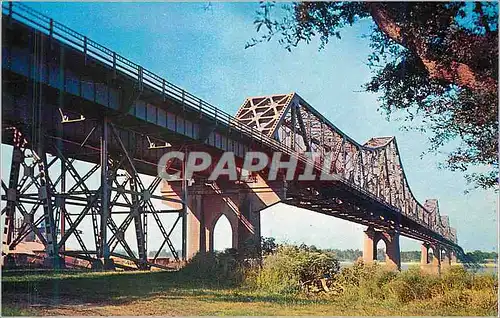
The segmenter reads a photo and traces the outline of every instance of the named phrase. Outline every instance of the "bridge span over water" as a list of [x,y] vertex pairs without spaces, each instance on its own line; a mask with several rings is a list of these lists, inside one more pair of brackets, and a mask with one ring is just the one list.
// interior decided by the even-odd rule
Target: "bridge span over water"
[[[49,265],[58,266],[62,255],[87,260],[95,266],[113,266],[110,256],[131,260],[138,268],[163,267],[148,257],[148,228],[158,227],[163,239],[161,249],[167,245],[175,259],[188,259],[197,252],[213,250],[213,229],[219,217],[226,214],[231,224],[233,247],[240,248],[249,242],[260,243],[260,210],[279,202],[365,225],[364,260],[375,260],[377,241],[382,240],[387,244],[386,260],[396,267],[400,267],[399,240],[400,235],[422,241],[422,262],[427,264],[429,246],[434,250],[433,264],[450,264],[453,254],[463,258],[463,251],[457,243],[457,235],[447,216],[441,215],[436,198],[420,203],[413,195],[406,179],[395,137],[374,137],[361,145],[341,131],[297,94],[293,93],[247,98],[235,116],[231,116],[109,49],[22,4],[4,2],[2,6],[3,39],[2,44],[2,143],[14,146],[9,178],[2,178],[2,200],[6,201],[4,243],[12,252],[26,236],[33,235],[44,244]],[[192,179],[166,182],[157,175],[158,161],[165,152],[174,150],[185,152],[206,151],[216,158],[227,152],[234,152],[239,172],[246,152],[261,151],[271,158],[275,152],[282,152],[282,160],[297,159],[297,173],[292,180],[284,180],[285,171],[279,171],[277,180],[268,181],[269,166],[241,181],[235,182],[222,177],[215,181],[208,181],[213,165],[195,174]],[[84,242],[79,230],[84,219],[92,219],[93,243]],[[185,171],[185,163],[173,160],[167,163],[168,172]],[[133,251],[124,234],[133,224],[137,249]],[[182,233],[182,246],[176,248],[171,240],[172,232],[178,228]],[[300,180],[297,176],[309,166],[313,167],[314,180]],[[68,238],[77,239],[80,250],[70,250],[65,247]],[[341,176],[333,180],[321,180],[320,175],[324,172]],[[82,171],[75,161],[91,163],[91,169]],[[331,165],[324,165],[326,153],[333,155]],[[166,224],[165,214],[176,216],[171,224]],[[14,220],[21,215],[23,219],[22,225],[16,228]],[[116,215],[126,216],[119,225],[115,219]],[[115,252],[120,245],[127,255]],[[98,184],[88,181],[98,175]],[[306,156],[313,151],[317,158]]]

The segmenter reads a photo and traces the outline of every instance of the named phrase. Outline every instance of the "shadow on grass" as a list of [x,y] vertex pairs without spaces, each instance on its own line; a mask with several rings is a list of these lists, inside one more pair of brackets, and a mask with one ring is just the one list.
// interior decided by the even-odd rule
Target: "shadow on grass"
[[117,299],[140,297],[144,297],[173,289],[225,288],[221,282],[217,282],[190,280],[179,272],[152,272],[118,273],[68,273],[64,272],[58,273],[38,273],[12,276],[7,272],[3,272],[2,283],[3,300],[8,300],[16,295],[26,295],[25,299],[32,303],[46,302],[49,298],[52,303],[68,302],[77,303],[94,303],[107,302]]
[[172,299],[172,296],[178,296],[178,298],[197,297],[201,300],[211,301],[252,303],[257,302],[270,302],[274,304],[293,305],[328,304],[330,301],[322,299],[308,299],[292,295],[267,294],[257,294],[247,290],[236,289],[228,290],[217,290],[203,289],[201,290],[193,290],[189,291],[183,290],[172,290],[166,295],[161,295],[157,297],[160,299],[165,298]]
[[123,305],[138,300],[145,300],[153,298],[184,299],[191,297],[195,297],[202,301],[239,302],[271,302],[277,304],[306,304],[319,303],[319,301],[294,297],[290,295],[261,295],[236,288],[226,281],[218,281],[207,279],[195,279],[182,272],[138,272],[122,273],[62,272],[58,273],[50,272],[37,272],[20,275],[16,273],[3,272],[2,283],[3,303],[8,304],[21,304],[27,308],[31,307],[85,305],[99,306],[110,305]]

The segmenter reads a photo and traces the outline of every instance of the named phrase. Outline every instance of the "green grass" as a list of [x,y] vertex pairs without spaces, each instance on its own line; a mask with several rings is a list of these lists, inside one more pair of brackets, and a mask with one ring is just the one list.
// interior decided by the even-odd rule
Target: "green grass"
[[[4,271],[2,279],[2,316],[38,315],[223,315],[389,315],[484,315],[497,316],[496,306],[491,307],[492,299],[483,302],[478,301],[497,294],[476,290],[446,294],[447,296],[402,303],[393,298],[380,299],[363,296],[357,292],[347,293],[338,297],[323,295],[282,295],[241,287],[232,287],[225,281],[194,279],[181,272],[107,272],[103,273],[83,272],[62,273],[38,272],[29,274],[11,273]],[[467,301],[467,305],[457,306],[462,301]]]
[[2,316],[26,316],[33,315],[33,311],[26,309],[22,309],[15,305],[12,305],[2,304],[1,309]]

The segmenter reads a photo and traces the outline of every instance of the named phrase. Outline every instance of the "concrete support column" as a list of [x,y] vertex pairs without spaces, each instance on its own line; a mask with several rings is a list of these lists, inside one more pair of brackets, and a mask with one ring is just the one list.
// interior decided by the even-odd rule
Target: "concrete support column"
[[[186,235],[187,243],[187,259],[191,258],[200,251],[214,251],[214,229],[221,216],[226,216],[232,228],[232,247],[236,249],[247,248],[249,244],[256,248],[252,249],[260,256],[260,211],[266,207],[279,202],[281,192],[268,185],[259,175],[256,182],[243,185],[238,185],[221,181],[210,184],[194,181],[193,189],[188,191],[187,207],[188,206]],[[182,189],[178,183],[169,181],[163,184],[162,193],[165,197],[180,199]],[[170,202],[166,202],[171,208],[179,209],[182,205]],[[241,187],[241,191],[234,191]]]
[[[208,247],[206,241],[206,236],[200,234],[207,231],[201,231],[204,226],[203,222],[205,217],[203,205],[202,195],[194,193],[199,189],[188,188],[187,208],[186,215],[186,259],[190,259],[201,250],[201,246],[204,246],[203,242],[205,242],[205,251]],[[163,182],[162,187],[162,195],[166,198],[179,200],[183,200],[182,185],[181,181],[169,181],[167,182]],[[169,201],[165,201],[165,204],[171,209],[179,210],[182,208],[182,204]],[[193,195],[189,193],[193,191]]]
[[433,250],[432,267],[434,273],[440,274],[441,270],[441,263],[440,246],[436,244],[432,245],[431,246]]
[[365,232],[364,242],[363,257],[364,262],[373,262],[377,257],[377,244],[381,239],[385,242],[386,248],[386,255],[385,260],[388,267],[395,269],[400,270],[401,266],[400,248],[399,241],[399,233],[394,231],[388,232],[376,231],[373,227],[369,226]]
[[189,196],[188,200],[187,223],[187,259],[192,258],[196,253],[201,252],[206,252],[208,248],[207,239],[207,232],[204,219],[205,215],[203,207],[203,195],[196,194]]
[[389,266],[394,268],[398,270],[401,270],[401,259],[399,237],[400,239],[400,234],[396,232],[389,234],[391,238],[389,246],[387,248],[388,251],[387,254],[386,262]]
[[450,267],[451,265],[451,253],[448,249],[444,249],[444,255],[442,261],[442,267]]
[[247,256],[258,257],[260,254],[260,239],[261,235],[260,228],[260,211],[255,211],[255,205],[250,198],[244,197],[240,199],[240,217],[238,221],[238,248],[241,252],[244,250],[250,254]]
[[421,265],[425,265],[429,264],[429,244],[427,243],[423,243],[421,246]]
[[456,264],[457,262],[457,258],[455,253],[454,252],[450,252],[450,258],[451,264]]
[[377,259],[376,258],[377,253],[376,249],[376,245],[378,241],[376,238],[377,238],[376,232],[372,226],[369,226],[364,232],[364,239],[363,256],[363,260],[365,263],[372,262]]
[[430,264],[429,253],[430,244],[425,242],[421,245],[421,254],[420,269],[427,272],[432,272],[432,265]]
[[392,231],[390,232],[382,232],[383,237],[386,244],[386,264],[389,268],[400,270],[401,268],[401,262],[400,249],[399,238],[400,236],[398,232]]

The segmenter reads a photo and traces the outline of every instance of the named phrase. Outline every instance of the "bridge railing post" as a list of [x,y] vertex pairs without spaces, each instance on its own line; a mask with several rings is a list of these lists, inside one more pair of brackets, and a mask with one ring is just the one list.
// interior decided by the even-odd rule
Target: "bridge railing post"
[[139,91],[142,91],[143,89],[144,82],[143,75],[143,68],[140,66],[138,66],[138,81]]
[[117,79],[116,78],[117,74],[117,67],[116,56],[116,52],[113,52],[113,78]]
[[84,36],[83,42],[83,46],[84,62],[85,67],[87,64],[87,52],[88,40],[86,36]]
[[166,97],[165,86],[165,81],[166,80],[162,79],[162,95],[163,101],[166,101]]
[[202,100],[200,98],[199,103],[199,116],[200,120],[202,118],[203,110],[202,104]]
[[53,37],[54,26],[54,22],[52,18],[51,17],[49,24],[49,34],[51,41]]
[[13,2],[11,1],[9,1],[8,5],[8,9],[9,21],[9,23],[12,17],[13,11]]

